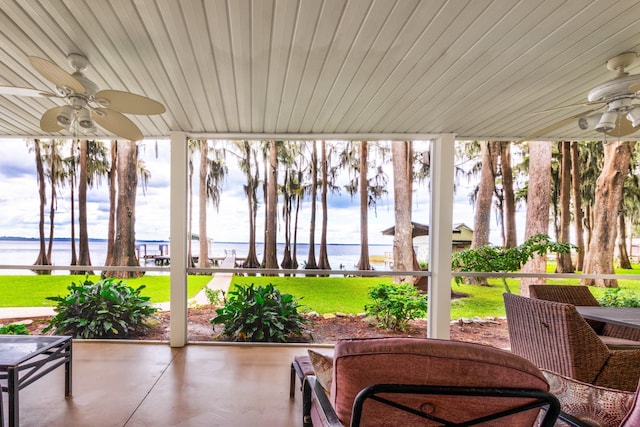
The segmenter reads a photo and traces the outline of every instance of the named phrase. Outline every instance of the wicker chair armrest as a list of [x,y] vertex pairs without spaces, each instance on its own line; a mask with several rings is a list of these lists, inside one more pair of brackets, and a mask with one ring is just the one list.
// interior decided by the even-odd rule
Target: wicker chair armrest
[[610,356],[593,383],[593,384],[605,387],[629,391],[635,391],[638,385],[638,381],[640,377],[640,349],[635,349],[631,350],[611,350]]

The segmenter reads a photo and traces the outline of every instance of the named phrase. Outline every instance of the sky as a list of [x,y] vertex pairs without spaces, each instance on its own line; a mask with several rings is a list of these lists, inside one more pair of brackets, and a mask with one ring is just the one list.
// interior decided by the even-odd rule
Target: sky
[[[5,139],[0,141],[0,236],[38,237],[39,205],[34,153],[30,152],[25,141],[18,139]],[[139,185],[136,210],[136,239],[141,240],[169,240],[170,172],[169,167],[170,149],[168,140],[146,140],[140,145],[139,156],[151,174],[145,194]],[[247,242],[249,238],[247,212],[247,203],[243,188],[244,178],[234,159],[228,159],[229,172],[222,191],[219,212],[209,203],[207,224],[209,237],[219,242]],[[340,194],[330,195],[329,200],[328,242],[338,244],[359,244],[359,200],[357,196],[353,199],[343,188]],[[392,236],[382,236],[381,231],[394,224],[392,171],[390,165],[385,169],[389,179],[388,196],[378,202],[376,210],[369,210],[369,244],[392,244]],[[106,238],[109,207],[107,180],[101,185],[88,189],[88,199],[89,237],[94,238]],[[55,221],[55,237],[70,237],[70,193],[67,185],[59,190]],[[468,200],[473,184],[461,183],[455,196],[454,223],[464,223],[473,228],[473,209]],[[414,188],[413,221],[428,225],[428,189],[425,184]],[[298,241],[304,243],[309,242],[309,224],[310,202],[307,198],[301,208],[298,231]],[[318,200],[317,211],[316,244],[320,242],[320,228],[321,208]],[[258,241],[262,240],[262,224],[263,212],[261,203],[258,215]],[[491,242],[501,244],[496,224],[492,222]],[[279,230],[278,242],[284,242],[283,231]],[[194,232],[197,232],[197,213],[194,213]],[[343,174],[339,179],[342,184],[346,183],[347,177]],[[197,193],[193,208],[197,211]],[[48,221],[48,203],[46,213]],[[195,183],[194,192],[198,191]]]

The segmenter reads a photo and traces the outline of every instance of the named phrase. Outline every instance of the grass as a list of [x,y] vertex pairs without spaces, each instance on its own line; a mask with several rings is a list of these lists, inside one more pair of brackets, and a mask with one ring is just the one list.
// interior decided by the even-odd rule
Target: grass
[[[67,286],[73,282],[78,283],[85,279],[85,275],[43,275],[31,276],[13,275],[11,276],[0,276],[0,307],[23,307],[54,306],[55,302],[45,299],[50,296],[63,296],[68,293]],[[149,296],[152,303],[167,302],[170,298],[170,287],[169,276],[153,275],[149,275],[138,278],[130,279],[123,279],[127,285],[136,288],[141,285],[147,286],[142,290],[142,295]],[[211,276],[188,276],[188,297],[191,298],[211,280]],[[99,275],[88,276],[94,282],[100,279]]]
[[364,305],[369,303],[368,288],[380,283],[391,283],[392,279],[388,277],[371,278],[317,277],[243,277],[235,276],[231,286],[232,290],[234,284],[247,285],[252,283],[257,286],[272,283],[282,292],[294,295],[302,306],[309,311],[315,311],[319,313],[333,313],[338,312],[355,314],[364,312]]
[[[364,313],[364,306],[369,303],[368,292],[369,288],[380,283],[392,283],[391,277],[321,277],[235,276],[231,284],[247,284],[264,285],[272,283],[283,292],[294,295],[306,311],[315,311],[322,314],[340,312],[350,314]],[[0,307],[52,306],[52,301],[45,300],[47,296],[66,295],[68,283],[81,281],[85,276],[50,275],[52,276],[0,276]],[[504,289],[501,279],[489,279],[489,286],[462,285],[452,284],[452,289],[456,292],[468,294],[468,298],[454,299],[451,305],[451,318],[471,317],[504,316],[505,312],[502,297]],[[135,288],[142,284],[147,285],[142,294],[150,296],[152,302],[165,302],[169,300],[169,276],[145,276],[141,278],[125,280],[128,285]],[[624,274],[640,274],[640,265],[634,265],[632,270],[617,270],[619,287],[634,292],[640,296],[640,281],[625,279]],[[188,285],[188,297],[192,297],[210,281],[210,276],[189,276]],[[507,279],[508,285],[512,293],[519,293],[520,283],[518,279]],[[555,284],[579,284],[579,279],[554,279],[547,282]],[[591,287],[596,298],[600,298],[605,292],[604,288]],[[547,271],[552,273],[555,265],[549,264]],[[99,276],[91,276],[94,280],[98,280]]]

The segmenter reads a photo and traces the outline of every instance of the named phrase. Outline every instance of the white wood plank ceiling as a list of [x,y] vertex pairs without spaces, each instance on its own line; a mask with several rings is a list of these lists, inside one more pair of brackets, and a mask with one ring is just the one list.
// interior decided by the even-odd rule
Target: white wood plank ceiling
[[[51,84],[30,67],[28,55],[43,57],[72,72],[66,58],[69,53],[83,53],[91,62],[84,74],[100,87],[129,91],[160,100],[168,110],[161,116],[131,116],[146,137],[167,137],[172,130],[212,137],[230,135],[329,135],[343,134],[401,138],[410,134],[456,133],[458,139],[522,139],[551,124],[586,109],[582,106],[531,116],[534,111],[586,101],[588,90],[616,75],[605,67],[607,59],[626,51],[640,52],[640,5],[637,1],[481,0],[127,0],[0,0],[0,85],[52,90]],[[47,136],[39,128],[40,116],[60,100],[0,95],[0,136]],[[601,139],[603,134],[578,128],[576,119],[566,126],[540,135],[539,139]],[[628,69],[630,73],[640,73],[640,60]]]

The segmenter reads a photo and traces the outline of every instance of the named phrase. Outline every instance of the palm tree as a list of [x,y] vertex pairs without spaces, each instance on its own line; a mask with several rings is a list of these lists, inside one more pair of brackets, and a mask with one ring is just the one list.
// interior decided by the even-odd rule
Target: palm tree
[[267,182],[266,213],[265,240],[264,255],[265,253],[265,268],[270,269],[278,269],[277,250],[277,195],[278,145],[282,144],[278,141],[272,140],[268,142],[268,166],[267,170],[268,174],[265,178]]
[[496,190],[495,180],[500,151],[499,146],[500,142],[496,141],[480,141],[481,149],[481,158],[482,158],[480,179],[475,202],[474,230],[471,247],[476,248],[489,244],[490,226],[492,202],[493,196]]
[[[117,194],[116,219],[116,230],[113,248],[112,266],[138,266],[139,262],[135,247],[135,208],[138,179],[138,173],[143,169],[138,161],[137,142],[120,140],[116,144],[116,156]],[[108,277],[126,278],[139,277],[144,273],[128,271],[111,271],[103,273]],[[148,172],[142,172],[143,180],[149,177]]]
[[333,151],[332,149],[327,150],[327,141],[321,141],[321,196],[322,214],[321,239],[319,253],[318,268],[327,270],[331,269],[328,257],[327,244],[328,212],[328,204],[327,199],[329,191],[336,189],[334,184],[336,172],[336,169],[330,167],[330,163]]
[[508,248],[517,246],[516,208],[515,199],[513,177],[513,171],[511,161],[511,142],[503,140],[500,144],[500,174],[502,178],[502,193],[504,200],[504,206],[503,221],[505,232],[504,246]]
[[[46,188],[43,164],[41,150],[41,141],[38,139],[34,139],[31,148],[35,153],[37,179],[39,187],[39,196],[40,200],[39,207],[39,213],[40,217],[39,222],[39,241],[40,245],[39,250],[39,255],[33,265],[51,265],[45,247],[45,234],[44,230],[46,197]],[[50,270],[33,270],[38,274],[50,274]]]
[[346,168],[350,173],[354,173],[354,178],[344,187],[348,192],[352,196],[358,193],[360,202],[360,258],[356,267],[361,270],[370,270],[371,268],[369,257],[368,238],[368,209],[371,207],[376,208],[377,201],[385,195],[387,191],[386,189],[387,179],[381,166],[375,168],[376,172],[372,178],[368,178],[369,167],[368,158],[369,143],[366,141],[360,141],[357,146],[352,142],[348,142],[344,147],[340,154],[340,164],[341,168]]
[[63,140],[57,140],[53,139],[43,143],[45,153],[43,158],[45,169],[45,176],[49,179],[50,189],[49,226],[49,236],[47,252],[47,258],[51,260],[54,236],[55,212],[57,208],[57,185],[63,185],[66,180],[67,171],[65,169],[63,160],[60,154],[60,149],[64,142]]
[[[533,236],[541,233],[545,234],[548,232],[549,220],[550,186],[551,143],[543,141],[532,141],[528,143],[529,151],[529,178],[525,233],[525,241]],[[546,256],[536,255],[522,267],[522,272],[535,273],[544,273],[546,269]],[[529,296],[528,285],[544,283],[544,279],[534,278],[521,278],[521,295]]]
[[[560,232],[558,242],[570,243],[571,214],[570,210],[571,194],[571,145],[570,141],[562,141],[558,142],[561,162],[560,169]],[[574,268],[570,253],[557,254],[557,258],[556,273],[574,273]]]
[[209,267],[208,244],[206,205],[207,205],[207,192],[208,146],[208,141],[202,139],[198,144],[200,155],[200,166],[198,178],[199,198],[199,211],[198,215],[199,221],[199,250],[198,267],[203,268]]
[[[257,257],[256,244],[256,230],[257,208],[258,203],[257,198],[257,191],[259,183],[259,171],[257,159],[257,153],[248,140],[234,142],[238,153],[237,156],[240,169],[245,175],[246,183],[244,187],[245,194],[247,198],[249,222],[249,244],[247,256],[242,266],[244,268],[260,268],[260,263]],[[231,154],[237,154],[232,151]]]
[[571,177],[574,211],[574,231],[576,238],[575,246],[577,246],[576,259],[576,269],[580,271],[583,269],[584,253],[584,236],[582,199],[580,189],[581,188],[580,159],[579,145],[577,141],[572,141],[570,145],[571,165]]
[[115,252],[114,248],[115,242],[115,235],[116,217],[115,215],[117,203],[117,140],[112,140],[110,146],[110,160],[111,158],[110,167],[107,174],[109,189],[109,212],[107,236],[107,251],[105,265],[115,265],[114,260]]
[[[411,271],[414,267],[413,234],[413,227],[411,221],[412,199],[413,166],[412,161],[413,156],[411,142],[409,141],[393,141],[391,144],[392,153],[394,188],[394,206],[395,228],[393,246],[393,270],[398,271]],[[400,283],[414,280],[409,276],[394,276],[394,281]]]
[[[593,238],[590,243],[585,259],[584,274],[609,274],[614,272],[613,261],[617,225],[617,215],[611,214],[618,211],[621,205],[624,182],[629,172],[631,156],[635,146],[635,142],[620,141],[606,143],[604,147],[604,165],[596,184],[594,211]],[[613,287],[618,287],[617,279],[583,279],[582,283],[590,286]]]
[[70,265],[77,265],[77,257],[75,237],[76,236],[75,211],[75,188],[76,184],[77,162],[76,154],[77,148],[75,139],[70,142],[70,155],[65,159],[65,163],[68,174],[67,174],[69,182],[70,194],[70,211],[71,257]]
[[285,237],[283,258],[281,263],[281,267],[287,269],[297,269],[298,265],[297,258],[297,229],[300,204],[303,192],[303,187],[301,182],[302,178],[303,157],[300,143],[285,142],[280,153],[280,166],[282,167],[284,174],[283,182],[280,188],[283,200],[282,207],[282,213],[284,224]]
[[[79,248],[78,265],[87,266],[91,265],[87,219],[87,188],[101,183],[102,177],[107,175],[109,171],[109,157],[103,142],[83,139],[79,141],[79,154],[78,201]],[[92,270],[85,270],[77,274],[93,274]],[[114,209],[111,205],[109,209]]]
[[311,149],[310,168],[310,175],[311,179],[310,190],[311,194],[310,197],[311,207],[309,241],[309,250],[305,269],[317,269],[318,267],[315,255],[315,231],[316,215],[317,183],[318,178],[317,173],[317,166],[318,162],[316,141],[313,141]]

